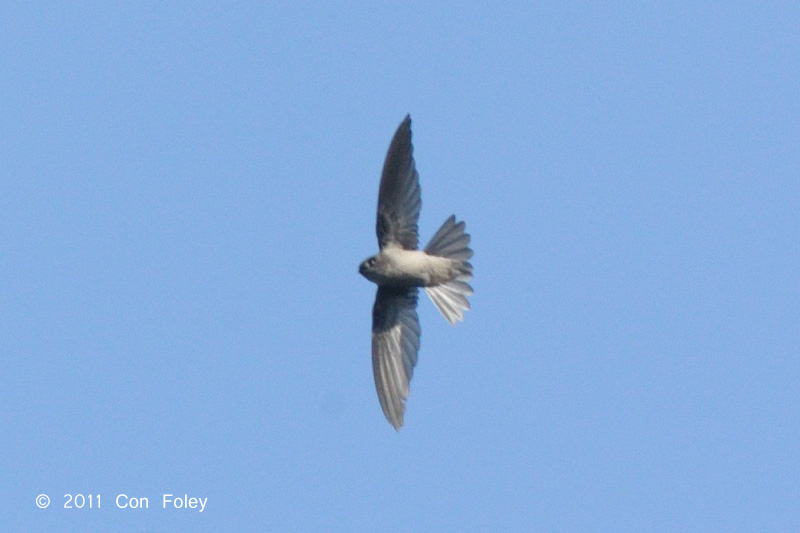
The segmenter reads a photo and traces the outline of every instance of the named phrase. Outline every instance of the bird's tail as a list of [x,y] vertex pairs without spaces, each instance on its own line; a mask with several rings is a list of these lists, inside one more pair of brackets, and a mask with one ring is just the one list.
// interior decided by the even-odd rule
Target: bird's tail
[[470,235],[464,232],[465,222],[455,222],[455,216],[451,215],[439,229],[424,249],[425,253],[430,255],[448,258],[454,261],[456,274],[450,281],[433,286],[425,287],[425,291],[438,309],[451,324],[455,325],[456,321],[464,319],[463,311],[470,309],[470,304],[466,297],[474,294],[471,286],[467,283],[472,277],[472,266],[468,261],[473,254],[473,250],[469,247]]

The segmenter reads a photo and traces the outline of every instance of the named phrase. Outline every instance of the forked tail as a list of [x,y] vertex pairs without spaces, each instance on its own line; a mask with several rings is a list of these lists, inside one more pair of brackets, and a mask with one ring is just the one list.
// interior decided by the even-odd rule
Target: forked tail
[[471,286],[467,283],[472,277],[472,266],[468,261],[473,254],[473,250],[469,247],[470,235],[464,232],[465,222],[455,222],[455,216],[451,215],[435,234],[424,250],[427,254],[447,258],[453,260],[454,265],[454,277],[449,281],[433,286],[425,287],[425,291],[438,309],[449,322],[454,325],[458,321],[464,319],[463,311],[471,309],[467,297],[473,294]]

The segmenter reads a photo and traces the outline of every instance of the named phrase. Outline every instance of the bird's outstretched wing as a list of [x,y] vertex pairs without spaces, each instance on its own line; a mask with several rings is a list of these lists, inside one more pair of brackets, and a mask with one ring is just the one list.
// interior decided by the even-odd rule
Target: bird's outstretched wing
[[417,359],[420,342],[420,328],[416,310],[417,298],[417,288],[399,289],[379,286],[373,310],[372,349],[373,369],[377,393],[383,411],[388,421],[398,430],[403,424],[405,401],[409,394],[409,385]]
[[418,221],[421,204],[421,198],[418,173],[415,168],[411,138],[411,119],[408,115],[398,128],[391,142],[384,165],[380,184],[377,214],[377,236],[381,250],[391,243],[413,251],[418,248]]

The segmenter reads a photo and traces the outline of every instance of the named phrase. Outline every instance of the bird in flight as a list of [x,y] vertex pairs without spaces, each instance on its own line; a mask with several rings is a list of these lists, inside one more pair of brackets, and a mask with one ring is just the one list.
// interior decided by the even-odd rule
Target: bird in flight
[[410,116],[406,116],[393,137],[386,157],[380,182],[376,226],[380,253],[363,261],[358,268],[361,275],[378,285],[373,311],[372,336],[372,357],[374,378],[378,396],[384,415],[397,431],[403,424],[405,402],[409,395],[409,385],[417,360],[420,343],[420,327],[416,310],[418,289],[422,287],[438,309],[452,325],[464,318],[463,312],[471,307],[466,297],[474,293],[468,282],[472,277],[472,266],[468,261],[474,253],[469,246],[470,235],[464,232],[465,223],[457,221],[451,214],[422,251],[418,249],[418,222],[421,205],[419,177],[413,156]]

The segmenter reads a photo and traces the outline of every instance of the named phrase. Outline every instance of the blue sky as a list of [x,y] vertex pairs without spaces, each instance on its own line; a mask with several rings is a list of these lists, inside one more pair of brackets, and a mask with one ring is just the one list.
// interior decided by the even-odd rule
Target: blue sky
[[[11,531],[486,531],[795,531],[800,529],[800,178],[800,10],[789,3],[442,3],[131,3],[10,4],[0,8],[0,273],[0,469],[4,529]],[[359,262],[377,250],[374,227],[379,174],[391,136],[406,113],[411,113],[423,202],[420,231],[423,244],[451,213],[466,221],[475,253],[472,311],[453,329],[421,295],[422,348],[400,434],[383,418],[374,389],[370,357],[370,319],[375,287],[356,273]],[[204,510],[161,508],[164,494],[208,499]],[[100,509],[64,509],[65,494],[101,495]],[[148,499],[149,509],[118,509],[119,495]],[[35,506],[39,493],[51,497],[48,509]]]

